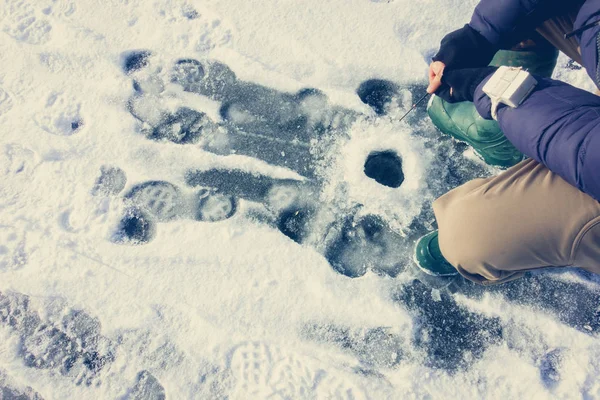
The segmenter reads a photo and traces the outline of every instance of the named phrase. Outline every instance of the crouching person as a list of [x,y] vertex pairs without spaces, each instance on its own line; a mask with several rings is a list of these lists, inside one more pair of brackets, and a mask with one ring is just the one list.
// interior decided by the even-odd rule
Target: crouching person
[[[476,8],[470,24],[446,36],[430,67],[428,92],[436,94],[429,111],[435,124],[445,133],[467,142],[489,163],[511,168],[495,177],[471,181],[439,198],[433,205],[439,229],[421,238],[416,245],[416,263],[425,273],[438,276],[461,275],[470,280],[485,285],[505,282],[520,277],[527,271],[551,267],[575,266],[600,274],[600,97],[561,82],[533,74],[538,84],[517,108],[493,103],[483,89],[497,68],[487,66],[501,48],[512,48],[533,34],[535,29],[556,47],[583,64],[592,80],[600,87],[600,67],[598,56],[600,45],[600,0],[588,0],[584,2],[565,2],[561,0],[510,0],[504,1],[482,0]],[[481,131],[489,132],[493,119],[497,120],[496,142],[481,140]],[[572,32],[568,40],[563,37]]]

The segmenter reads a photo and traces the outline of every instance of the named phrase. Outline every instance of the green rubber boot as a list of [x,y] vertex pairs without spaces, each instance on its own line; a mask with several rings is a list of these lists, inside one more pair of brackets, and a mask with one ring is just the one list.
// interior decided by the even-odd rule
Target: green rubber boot
[[439,246],[438,235],[438,231],[436,230],[420,238],[417,242],[415,249],[414,261],[418,268],[423,272],[428,275],[439,277],[457,276],[458,272],[443,256]]
[[[468,143],[487,164],[504,168],[508,168],[523,160],[524,156],[507,140],[496,121],[483,119],[477,112],[472,102],[449,103],[434,95],[428,106],[428,114],[433,122],[442,132],[451,136],[458,140]],[[504,50],[498,51],[490,64],[492,66],[520,66],[534,74],[550,77],[555,66],[559,52],[552,48],[541,52],[527,51],[510,51]]]

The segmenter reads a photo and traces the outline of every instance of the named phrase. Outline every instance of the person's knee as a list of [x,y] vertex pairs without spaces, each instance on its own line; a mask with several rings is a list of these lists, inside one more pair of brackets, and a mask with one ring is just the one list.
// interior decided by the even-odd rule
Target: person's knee
[[454,224],[450,225],[442,225],[439,229],[439,242],[440,250],[445,259],[456,268],[461,268],[471,273],[478,273],[485,264],[494,250],[485,240],[481,240],[481,236],[477,234],[476,230],[469,224]]
[[455,198],[453,199],[434,203],[434,210],[438,221],[439,237],[439,244],[442,254],[450,264],[461,270],[470,274],[480,275],[488,279],[496,278],[494,272],[490,271],[491,267],[490,260],[495,257],[498,250],[497,245],[486,232],[488,222],[485,218],[473,217],[474,207],[480,207],[467,199]]

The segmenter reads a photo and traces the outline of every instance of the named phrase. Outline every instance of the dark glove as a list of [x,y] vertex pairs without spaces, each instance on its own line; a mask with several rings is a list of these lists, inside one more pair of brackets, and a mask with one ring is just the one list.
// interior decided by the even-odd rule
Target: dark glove
[[471,68],[459,69],[445,68],[442,77],[442,85],[435,94],[450,103],[454,103],[458,102],[467,101],[473,102],[475,90],[483,80],[496,71],[498,67],[485,67],[481,68]]
[[482,67],[487,66],[494,56],[498,49],[497,47],[493,45],[484,37],[478,32],[467,24],[462,28],[450,33],[442,39],[438,53],[433,57],[433,61],[440,61],[444,63],[446,67],[457,69],[466,68]]

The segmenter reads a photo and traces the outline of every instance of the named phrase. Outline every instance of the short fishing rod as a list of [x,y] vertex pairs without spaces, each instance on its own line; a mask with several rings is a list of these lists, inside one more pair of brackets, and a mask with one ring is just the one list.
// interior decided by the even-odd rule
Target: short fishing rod
[[427,93],[422,97],[397,121],[399,122],[403,120],[404,118],[408,116],[408,114],[418,107],[429,95],[429,93]]

